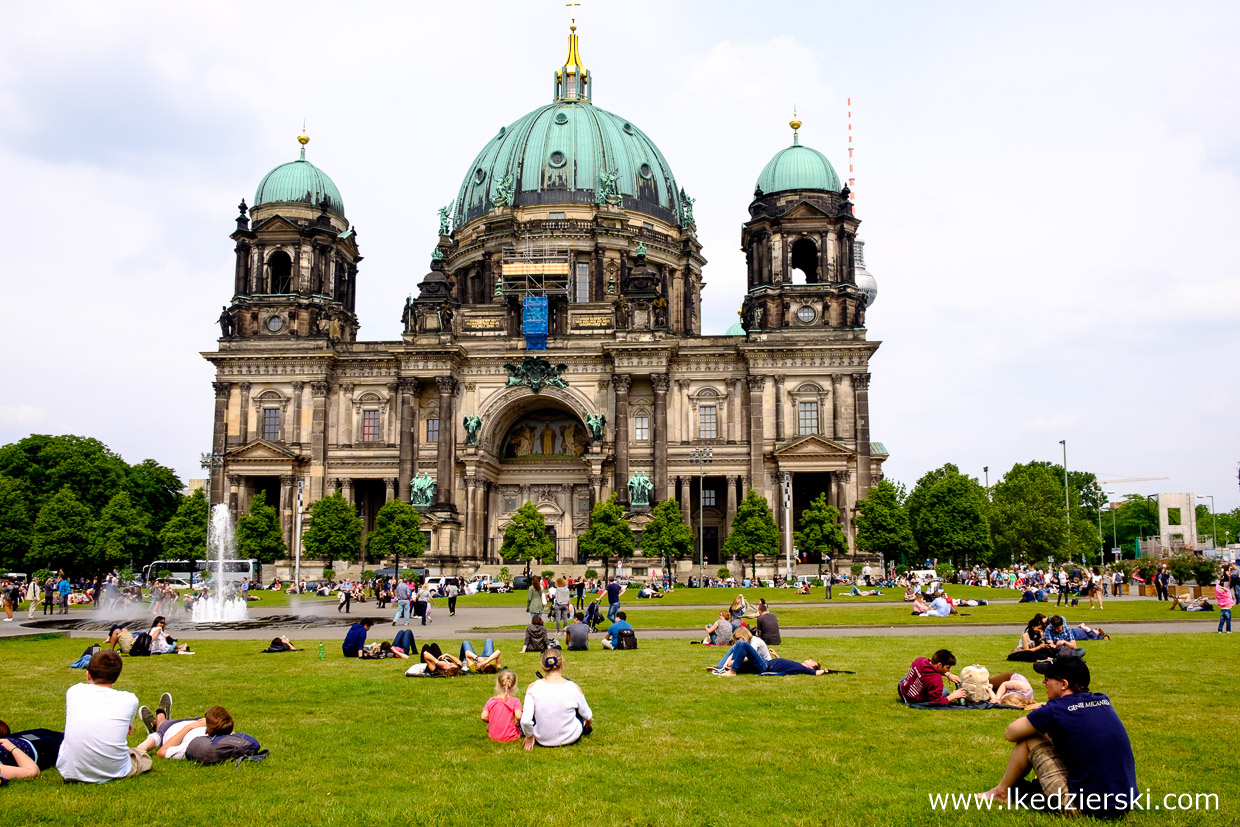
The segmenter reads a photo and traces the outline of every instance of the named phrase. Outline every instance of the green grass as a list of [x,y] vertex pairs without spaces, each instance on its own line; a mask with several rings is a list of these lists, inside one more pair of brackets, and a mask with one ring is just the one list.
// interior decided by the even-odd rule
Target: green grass
[[[580,683],[595,712],[596,733],[575,747],[524,753],[516,744],[491,744],[477,716],[493,688],[491,679],[419,680],[404,678],[400,661],[345,661],[335,645],[324,662],[313,651],[261,656],[259,641],[201,641],[196,656],[127,659],[118,686],[153,704],[162,690],[174,693],[176,714],[196,714],[212,702],[228,706],[241,726],[273,753],[260,765],[209,767],[157,760],[153,773],[107,786],[64,785],[54,771],[4,789],[7,809],[14,824],[385,824],[432,823],[522,825],[572,822],[619,824],[883,824],[980,823],[979,817],[932,813],[927,794],[981,791],[996,783],[1009,750],[1000,733],[1016,711],[928,712],[903,708],[892,690],[912,659],[941,645],[926,638],[792,639],[779,648],[789,658],[813,657],[859,674],[809,678],[715,678],[703,670],[721,653],[671,640],[642,641],[639,651],[567,653],[567,676]],[[1217,793],[1229,813],[1240,759],[1227,745],[1233,726],[1234,639],[1207,633],[1199,636],[1132,635],[1088,649],[1096,690],[1109,693],[1133,740],[1139,785],[1156,793]],[[0,677],[8,688],[4,718],[12,725],[62,727],[65,689],[85,676],[64,667],[83,649],[81,639],[0,639]],[[1003,672],[1010,635],[951,638],[961,664],[979,662]],[[1217,813],[1161,813],[1131,817],[1128,826],[1224,824]],[[1047,825],[1048,816],[990,812],[987,825]],[[534,679],[534,655],[510,655],[523,689]]]

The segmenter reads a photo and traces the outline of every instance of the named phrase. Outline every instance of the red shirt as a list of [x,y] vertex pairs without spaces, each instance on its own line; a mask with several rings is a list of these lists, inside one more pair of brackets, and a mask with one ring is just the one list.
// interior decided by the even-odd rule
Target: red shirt
[[943,692],[943,683],[942,676],[927,657],[919,657],[913,661],[908,673],[898,684],[899,695],[909,703],[933,703],[945,705],[949,702]]
[[520,738],[520,732],[515,721],[522,715],[522,704],[518,698],[511,696],[495,696],[488,700],[484,710],[488,713],[487,729],[489,739],[499,741],[513,741]]

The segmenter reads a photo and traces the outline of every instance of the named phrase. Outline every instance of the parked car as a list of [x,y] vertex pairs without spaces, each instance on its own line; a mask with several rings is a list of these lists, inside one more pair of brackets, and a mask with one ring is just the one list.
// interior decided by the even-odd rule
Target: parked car
[[511,582],[511,590],[520,591],[528,589],[531,581],[531,577],[524,575],[516,575]]
[[162,581],[166,586],[179,591],[193,588],[189,582],[181,578],[170,578]]

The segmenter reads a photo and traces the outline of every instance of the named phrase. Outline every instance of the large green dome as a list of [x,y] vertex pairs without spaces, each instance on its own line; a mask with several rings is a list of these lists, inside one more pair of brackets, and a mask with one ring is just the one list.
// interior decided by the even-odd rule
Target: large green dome
[[832,165],[823,154],[809,147],[800,145],[794,137],[794,144],[778,152],[764,168],[757,181],[756,188],[767,194],[792,190],[823,190],[837,192],[841,190],[841,183]]
[[301,158],[278,166],[265,175],[258,185],[253,206],[283,203],[296,203],[317,207],[325,197],[329,203],[328,209],[344,217],[343,200],[335,184],[324,172],[305,160],[303,149]]
[[507,175],[513,176],[513,205],[566,205],[595,203],[602,171],[615,172],[621,207],[673,223],[678,223],[680,201],[679,190],[667,162],[650,138],[631,122],[583,100],[560,100],[539,108],[498,131],[477,156],[466,173],[456,201],[455,223],[458,227],[491,211],[499,182]]

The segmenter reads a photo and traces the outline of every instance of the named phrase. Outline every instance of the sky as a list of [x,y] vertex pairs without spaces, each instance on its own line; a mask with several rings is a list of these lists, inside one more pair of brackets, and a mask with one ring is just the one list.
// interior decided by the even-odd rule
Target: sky
[[[883,342],[871,364],[871,434],[891,451],[885,475],[908,484],[947,461],[992,484],[1016,462],[1061,461],[1102,478],[1168,477],[1105,487],[1117,496],[1172,491],[1214,496],[1219,511],[1238,507],[1240,385],[1233,380],[1240,276],[1240,62],[1240,6],[1224,3],[880,3],[586,2],[575,11],[596,105],[630,119],[657,143],[694,205],[706,265],[703,332],[719,334],[734,323],[746,286],[739,231],[759,172],[791,139],[788,122],[796,105],[803,143],[822,151],[847,178],[848,98],[852,99],[856,212],[880,295],[867,315],[870,338]],[[357,308],[363,340],[398,339],[403,301],[426,273],[437,233],[436,209],[451,202],[478,149],[503,126],[551,100],[552,72],[564,61],[569,11],[562,2],[382,3],[24,3],[0,0],[0,217],[10,242],[0,264],[5,297],[0,337],[0,444],[39,432],[95,436],[132,463],[151,457],[191,479],[211,439],[212,371],[198,353],[214,349],[219,309],[231,299],[235,207],[270,169],[295,157],[303,120],[311,137],[307,157],[336,181],[363,251]]]

